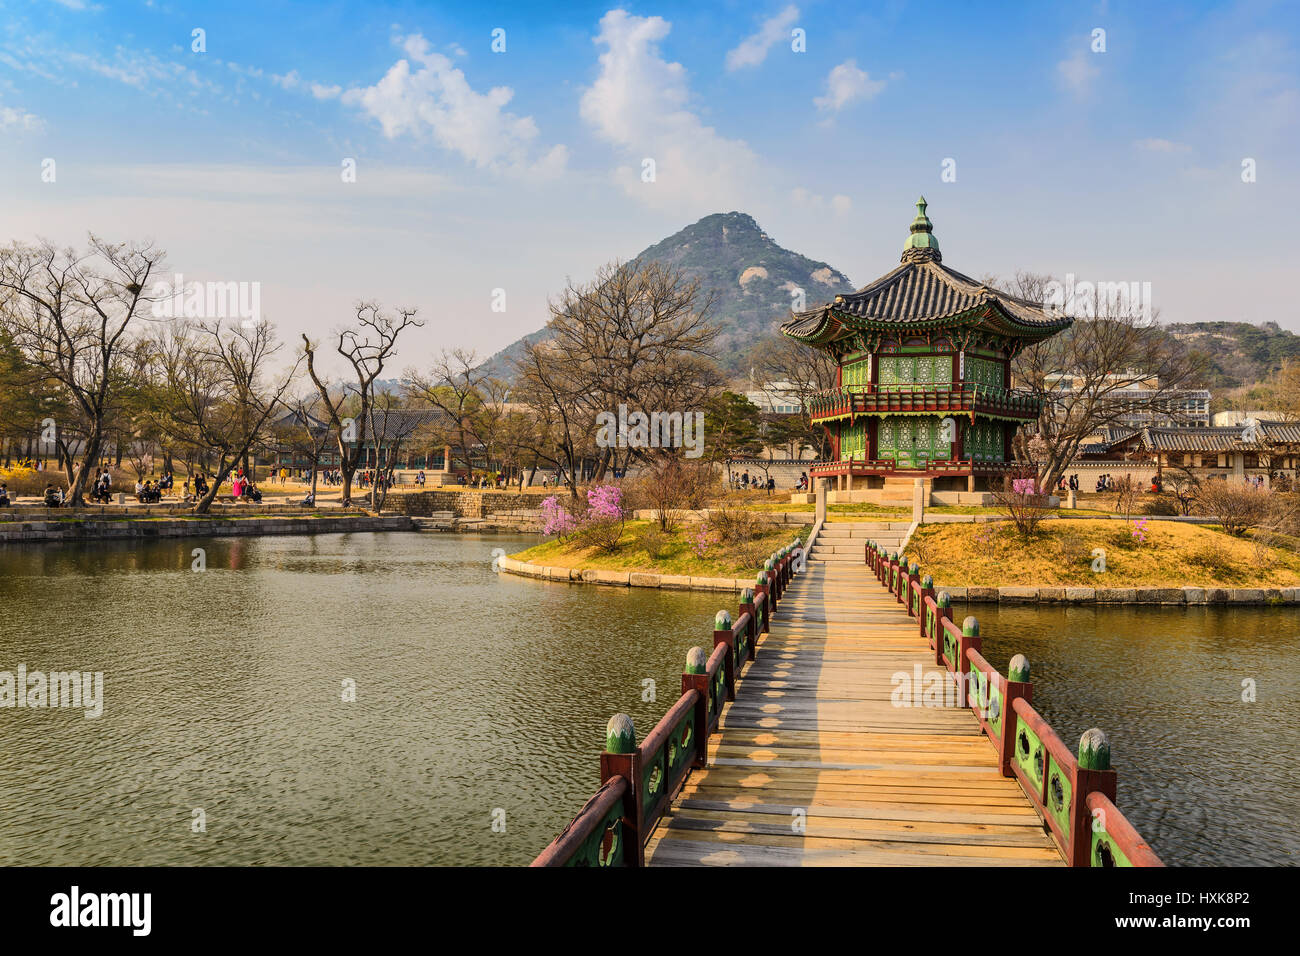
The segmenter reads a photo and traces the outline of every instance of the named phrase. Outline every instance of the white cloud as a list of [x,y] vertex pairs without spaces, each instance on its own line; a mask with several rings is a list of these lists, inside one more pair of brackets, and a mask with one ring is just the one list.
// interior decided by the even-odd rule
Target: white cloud
[[[687,108],[690,97],[685,67],[663,59],[657,45],[671,31],[671,24],[659,16],[641,17],[612,9],[601,20],[595,42],[608,48],[599,57],[600,74],[580,100],[580,114],[601,138],[618,146],[635,165],[615,170],[616,181],[632,196],[652,206],[684,207],[698,212],[732,208],[752,200],[752,191],[745,187],[754,180],[758,160],[745,141],[726,139]],[[642,160],[654,159],[656,172],[655,182],[641,181]]]
[[340,96],[345,104],[355,105],[379,122],[386,137],[392,139],[407,133],[418,136],[428,133],[443,147],[458,153],[476,166],[548,174],[560,173],[567,162],[567,149],[559,144],[538,157],[534,144],[539,131],[532,117],[515,115],[505,109],[515,93],[510,87],[495,87],[484,93],[476,92],[447,56],[433,51],[423,36],[414,34],[403,39],[402,47],[407,57],[397,61],[377,83],[370,87],[349,89]]
[[1098,55],[1085,50],[1080,50],[1068,58],[1057,63],[1058,78],[1064,87],[1077,97],[1082,98],[1090,93],[1093,82],[1100,73],[1100,69],[1092,59]]
[[799,10],[795,5],[789,5],[778,14],[764,21],[757,32],[747,37],[726,54],[726,68],[731,70],[760,65],[774,45],[789,37],[789,32],[799,16]]
[[1135,141],[1134,146],[1141,151],[1167,153],[1186,153],[1191,151],[1191,147],[1186,144],[1159,138],[1147,138]]
[[824,211],[829,208],[837,217],[845,215],[852,210],[852,200],[848,196],[841,194],[833,195],[828,203],[824,196],[814,193],[803,187],[797,187],[792,190],[790,195],[792,203],[797,207],[817,211]]
[[855,60],[850,59],[832,68],[827,76],[825,95],[814,99],[815,106],[824,113],[836,113],[856,101],[872,99],[882,91],[886,84],[886,80],[872,80],[869,74],[858,67]]
[[315,98],[320,100],[333,99],[339,97],[342,92],[341,86],[335,85],[328,86],[314,82],[310,84],[310,91]]
[[15,129],[25,131],[38,131],[43,128],[44,124],[40,117],[24,110],[0,105],[0,131],[7,131]]

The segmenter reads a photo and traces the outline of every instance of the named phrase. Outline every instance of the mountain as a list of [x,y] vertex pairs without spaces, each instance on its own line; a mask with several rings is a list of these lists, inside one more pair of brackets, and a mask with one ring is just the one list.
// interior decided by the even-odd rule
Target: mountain
[[1219,391],[1265,381],[1287,360],[1300,360],[1300,335],[1284,330],[1274,321],[1256,325],[1244,322],[1213,321],[1192,323],[1171,323],[1165,327],[1167,332],[1187,345],[1203,352],[1211,359],[1206,385],[1212,390]]
[[[637,254],[633,262],[654,261],[680,269],[688,279],[699,279],[703,293],[714,292],[715,301],[709,315],[710,323],[720,331],[714,345],[721,365],[731,373],[740,373],[745,351],[757,337],[772,335],[791,312],[793,290],[803,289],[807,309],[832,299],[835,295],[855,291],[848,277],[824,262],[813,260],[777,245],[747,213],[733,212],[709,215]],[[524,345],[546,337],[545,328],[513,343],[488,361],[493,369],[505,370],[509,360],[521,356]]]

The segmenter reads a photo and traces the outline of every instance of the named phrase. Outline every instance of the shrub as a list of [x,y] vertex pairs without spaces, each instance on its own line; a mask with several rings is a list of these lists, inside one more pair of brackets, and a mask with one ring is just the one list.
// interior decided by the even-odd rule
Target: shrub
[[1032,469],[1021,469],[1005,477],[1003,490],[994,494],[995,502],[1008,514],[1019,533],[1025,537],[1035,535],[1038,525],[1047,515],[1050,509],[1049,496],[1039,489],[1036,474]]
[[1268,490],[1245,483],[1214,480],[1203,484],[1198,502],[1201,513],[1217,519],[1227,533],[1234,536],[1241,536],[1248,530],[1267,521],[1274,510],[1274,495]]
[[1058,548],[1062,562],[1065,566],[1076,566],[1082,564],[1090,564],[1092,557],[1090,545],[1083,536],[1075,532],[1070,532],[1061,536],[1058,542]]
[[46,485],[52,484],[56,487],[67,487],[64,475],[60,472],[50,470],[38,471],[22,465],[8,470],[0,469],[0,481],[4,482],[11,497],[18,496],[38,496],[43,494]]
[[721,541],[736,544],[747,543],[761,536],[764,527],[756,513],[746,509],[725,504],[710,511],[707,521],[708,528],[716,533]]
[[670,541],[669,537],[658,525],[649,525],[640,537],[640,544],[652,562],[663,557],[668,548]]
[[1187,553],[1187,560],[1191,564],[1222,575],[1235,570],[1232,561],[1224,549],[1212,545],[1204,544]]
[[568,497],[562,498],[556,494],[543,499],[541,506],[543,525],[542,530],[544,534],[553,534],[562,540],[570,536],[578,529],[579,519],[575,514],[571,501]]
[[665,532],[673,531],[681,521],[682,513],[688,506],[689,488],[689,478],[686,470],[676,457],[668,457],[649,466],[633,486],[637,502],[657,511],[659,528]]
[[612,552],[617,550],[623,534],[627,514],[623,507],[621,489],[614,485],[601,485],[587,490],[588,510],[578,526],[577,533],[582,541],[603,551]]
[[1152,516],[1178,516],[1181,512],[1175,501],[1162,495],[1146,503],[1143,508],[1143,513]]

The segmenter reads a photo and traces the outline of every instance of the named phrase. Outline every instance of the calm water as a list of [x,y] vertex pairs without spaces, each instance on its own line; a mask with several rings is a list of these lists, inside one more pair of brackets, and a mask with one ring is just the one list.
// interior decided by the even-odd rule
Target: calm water
[[[605,722],[613,712],[627,711],[642,735],[678,696],[686,650],[709,639],[720,596],[547,584],[491,572],[491,549],[520,550],[530,539],[395,533],[0,548],[0,669],[104,671],[103,717],[87,720],[80,711],[0,709],[0,864],[522,864],[532,859],[595,790]],[[207,571],[190,571],[193,547],[207,548]],[[645,678],[657,680],[658,702],[642,702]],[[195,808],[206,813],[206,834],[190,830]],[[356,702],[341,701],[344,679],[356,683]],[[497,809],[505,810],[505,833],[492,831]]]
[[[1300,839],[1294,819],[1300,785],[1300,616],[1290,608],[1113,608],[1001,609],[973,605],[970,609],[980,620],[986,658],[1004,674],[1011,655],[1023,652],[1031,662],[1035,706],[1073,751],[1082,732],[1095,725],[1107,731],[1118,776],[1118,806],[1168,865],[1297,865],[1300,861]],[[1255,703],[1242,702],[1245,680],[1255,681]]]
[[[519,549],[531,540],[427,534],[357,535],[0,548],[0,669],[104,671],[104,716],[90,721],[77,711],[0,709],[0,864],[523,864],[549,841],[594,789],[605,721],[613,711],[631,712],[642,736],[678,695],[685,650],[708,640],[721,595],[579,587],[495,575],[489,568],[492,548]],[[1300,663],[1296,613],[1289,610],[978,609],[988,658],[1001,670],[1017,651],[1031,658],[1038,707],[1070,745],[1093,724],[1111,734],[1121,806],[1168,864],[1295,864],[1300,844],[1292,825],[1300,744]],[[193,547],[207,549],[207,571],[190,571]],[[1240,702],[1244,678],[1257,681],[1257,703]],[[642,680],[656,680],[658,701],[642,701]],[[195,808],[206,814],[207,833],[190,830]],[[355,681],[356,701],[341,701],[343,680]],[[505,832],[492,831],[495,810],[505,810]]]

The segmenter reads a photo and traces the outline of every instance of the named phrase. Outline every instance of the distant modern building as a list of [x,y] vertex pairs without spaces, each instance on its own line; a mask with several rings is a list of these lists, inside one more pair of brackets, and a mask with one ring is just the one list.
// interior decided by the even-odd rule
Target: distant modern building
[[1276,410],[1248,410],[1242,411],[1231,410],[1213,413],[1210,424],[1217,427],[1240,426],[1247,420],[1262,421],[1284,421],[1286,416]]
[[778,381],[763,384],[759,387],[745,392],[745,397],[763,413],[788,415],[802,413],[803,405],[799,391],[793,383]]
[[[1139,373],[1129,372],[1121,375],[1110,376],[1111,385],[1127,383],[1107,394],[1107,401],[1123,408],[1117,424],[1134,429],[1147,425],[1167,427],[1207,427],[1212,424],[1210,409],[1211,393],[1205,389],[1171,389],[1160,394],[1158,379],[1140,380]],[[1062,405],[1068,396],[1085,386],[1068,375],[1056,376],[1053,392],[1061,397]]]

